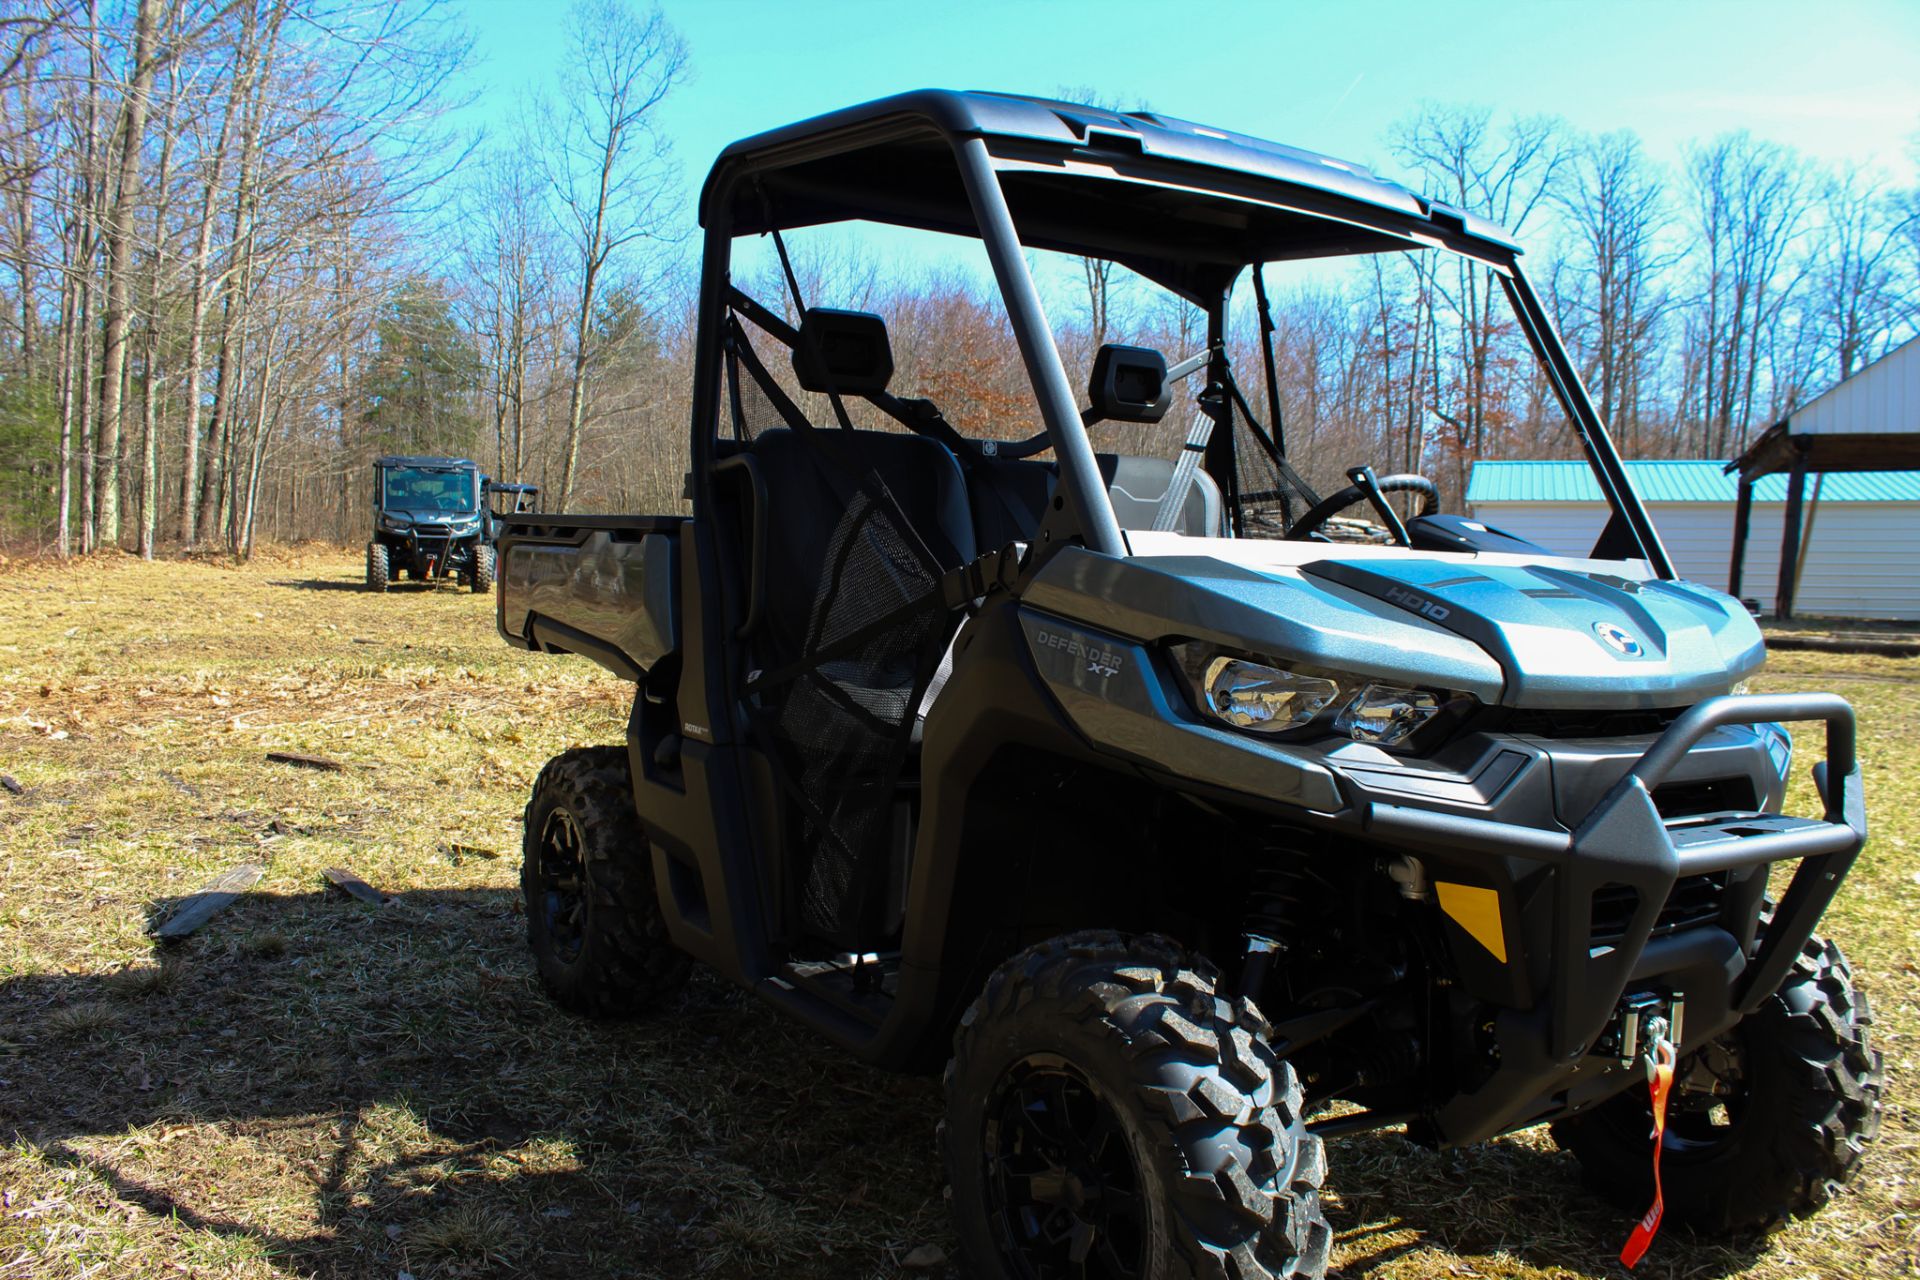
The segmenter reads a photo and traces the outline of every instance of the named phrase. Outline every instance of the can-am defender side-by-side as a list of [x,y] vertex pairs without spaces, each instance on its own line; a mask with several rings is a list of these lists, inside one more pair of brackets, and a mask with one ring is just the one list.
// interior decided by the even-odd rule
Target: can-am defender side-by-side
[[414,580],[435,581],[454,576],[477,593],[493,589],[495,560],[493,514],[483,506],[483,492],[490,484],[473,461],[461,458],[394,455],[375,459],[374,528],[367,550],[367,587],[382,592],[403,573]]
[[496,545],[502,528],[502,521],[505,516],[530,514],[538,511],[539,486],[528,483],[504,482],[483,478],[483,490],[485,497],[485,537],[490,545]]
[[[691,517],[509,515],[500,542],[499,627],[514,645],[587,656],[638,685],[625,745],[566,751],[543,769],[525,814],[524,892],[537,969],[559,1002],[590,1015],[641,1011],[703,961],[872,1063],[947,1072],[943,1159],[971,1274],[988,1277],[1320,1277],[1331,1243],[1320,1200],[1328,1136],[1400,1124],[1414,1141],[1454,1147],[1546,1122],[1599,1186],[1638,1213],[1654,1195],[1648,1061],[1677,1056],[1664,1153],[1666,1216],[1702,1230],[1739,1232],[1817,1207],[1850,1175],[1878,1123],[1881,1071],[1846,961],[1812,933],[1866,837],[1852,711],[1837,696],[1735,694],[1765,654],[1749,614],[1728,595],[1680,581],[1506,236],[1480,220],[1323,157],[1177,120],[990,94],[919,92],[843,111],[729,146],[706,180],[690,470]],[[1288,459],[1270,324],[1250,370],[1229,359],[1230,291],[1244,279],[1266,315],[1265,264],[1367,253],[1431,255],[1481,272],[1612,512],[1589,556],[1562,557],[1435,507],[1432,481],[1343,458],[1346,484],[1322,498]],[[1044,430],[1025,440],[958,424],[898,379],[886,319],[804,299],[781,233],[856,220],[977,238],[984,245]],[[1049,328],[1027,255],[1050,251],[1112,261],[1205,313],[1199,351],[1101,347],[1082,405]],[[1795,747],[1785,724],[1812,723],[1822,817],[1782,815]],[[739,287],[735,248],[768,235],[793,309]],[[1331,540],[1329,522],[1350,507],[1386,533],[1385,545]],[[1096,448],[1111,423],[1168,445],[1162,458]]]

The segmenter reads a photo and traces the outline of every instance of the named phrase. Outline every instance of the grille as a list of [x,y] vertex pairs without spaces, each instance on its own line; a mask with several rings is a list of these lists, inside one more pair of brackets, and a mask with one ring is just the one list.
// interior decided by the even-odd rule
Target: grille
[[[1719,918],[1730,881],[1730,872],[1718,872],[1679,878],[1658,916],[1650,936],[1659,937],[1713,922]],[[1597,946],[1617,943],[1625,937],[1639,903],[1638,891],[1629,886],[1611,883],[1597,891],[1593,896],[1590,935],[1592,944]]]
[[1742,812],[1752,811],[1759,806],[1752,779],[1742,776],[1726,778],[1667,783],[1653,789],[1652,797],[1656,810],[1666,820],[1735,811]]
[[1607,738],[1654,735],[1664,731],[1683,711],[1679,707],[1641,710],[1577,710],[1510,709],[1498,727],[1507,732],[1549,738]]

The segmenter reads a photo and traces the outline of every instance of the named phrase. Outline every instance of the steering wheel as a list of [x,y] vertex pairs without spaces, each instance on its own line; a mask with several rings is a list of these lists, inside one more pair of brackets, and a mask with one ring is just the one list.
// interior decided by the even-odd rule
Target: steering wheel
[[[1362,501],[1372,501],[1388,528],[1403,547],[1412,545],[1403,525],[1383,496],[1395,492],[1419,493],[1423,498],[1418,515],[1432,514],[1439,508],[1439,493],[1436,485],[1424,476],[1410,473],[1395,474],[1375,479],[1363,468],[1356,468],[1348,474],[1356,477],[1356,481],[1317,503],[1296,521],[1285,536],[1292,540],[1303,540],[1312,536],[1332,517],[1341,511]],[[1362,479],[1371,481],[1371,488]]]

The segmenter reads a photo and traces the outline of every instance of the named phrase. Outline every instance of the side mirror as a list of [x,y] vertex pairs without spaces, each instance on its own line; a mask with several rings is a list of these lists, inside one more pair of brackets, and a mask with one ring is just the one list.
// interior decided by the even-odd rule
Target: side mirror
[[[870,313],[811,307],[803,318],[792,359],[795,375],[804,390],[820,393],[833,392],[855,396],[884,392],[895,369],[883,318]],[[824,370],[813,361],[815,351],[824,362]]]
[[1147,348],[1106,344],[1099,348],[1093,363],[1089,388],[1091,420],[1145,423],[1157,423],[1165,416],[1170,404],[1166,361],[1160,352]]

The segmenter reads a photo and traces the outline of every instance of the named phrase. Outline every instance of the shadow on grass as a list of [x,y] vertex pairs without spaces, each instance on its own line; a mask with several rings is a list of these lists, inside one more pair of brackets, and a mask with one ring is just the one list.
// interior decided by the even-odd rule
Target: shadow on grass
[[[525,956],[516,897],[508,890],[407,892],[376,908],[327,893],[245,896],[150,966],[108,975],[24,976],[0,983],[0,1069],[0,1138],[27,1144],[33,1161],[76,1171],[156,1223],[204,1233],[303,1275],[487,1273],[829,1277],[892,1274],[905,1251],[931,1241],[954,1253],[933,1135],[941,1104],[937,1081],[872,1072],[705,972],[633,1024],[586,1023],[555,1010],[540,991]],[[1574,1267],[1605,1275],[1629,1223],[1581,1189],[1573,1162],[1547,1147],[1505,1142],[1446,1157],[1416,1149],[1394,1134],[1335,1141],[1329,1153],[1344,1277],[1382,1275],[1410,1254],[1511,1254],[1542,1268]],[[1677,1232],[1662,1238],[1642,1275],[1717,1275],[1741,1268],[1755,1255],[1691,1242]]]
[[[284,579],[271,582],[272,586],[297,590],[323,592],[348,592],[362,594],[373,594],[363,581],[348,579]],[[390,584],[385,594],[400,595],[432,592],[438,590],[456,590],[467,593],[468,588],[451,578],[440,581],[397,581]]]

